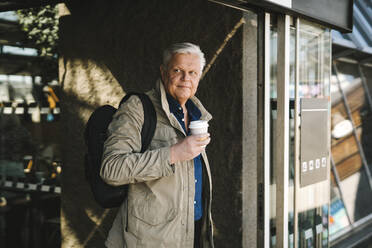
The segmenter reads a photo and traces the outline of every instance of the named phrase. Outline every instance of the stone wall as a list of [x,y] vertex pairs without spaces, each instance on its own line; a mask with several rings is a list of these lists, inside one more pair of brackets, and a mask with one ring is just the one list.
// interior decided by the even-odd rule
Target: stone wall
[[[153,87],[158,77],[162,51],[171,43],[189,41],[200,45],[206,56],[208,63],[236,24],[240,21],[242,15],[240,11],[232,9],[203,0],[174,0],[160,1],[152,0],[122,1],[118,0],[104,1],[72,1],[60,6],[60,80],[63,91],[62,102],[63,161],[62,198],[62,247],[103,247],[103,243],[116,211],[100,209],[95,203],[84,178],[84,167],[83,158],[85,150],[83,136],[84,125],[93,109],[102,104],[109,103],[116,106],[125,92],[132,90],[146,91]],[[215,239],[216,247],[242,247],[241,231],[242,223],[241,213],[242,209],[241,190],[242,152],[242,34],[241,27],[222,51],[200,84],[197,95],[215,118],[209,123],[212,141],[207,149],[213,176],[213,215],[215,223]]]

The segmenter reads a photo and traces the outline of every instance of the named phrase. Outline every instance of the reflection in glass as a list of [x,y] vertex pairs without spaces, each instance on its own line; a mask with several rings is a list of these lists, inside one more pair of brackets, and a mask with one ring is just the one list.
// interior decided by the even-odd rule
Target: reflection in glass
[[336,197],[335,191],[339,189],[336,187],[332,189],[331,193],[332,199],[331,197],[330,216],[330,226],[329,231],[331,236],[335,234],[340,231],[346,227],[350,225],[350,224],[347,218],[347,215],[345,207],[341,199],[337,196]]
[[330,36],[329,32],[317,26],[308,23],[304,21],[301,21],[300,35],[299,40],[299,70],[299,96],[302,98],[314,98],[325,97],[329,95],[329,90],[330,60]]
[[[331,215],[332,227],[331,239],[339,232],[349,225],[368,217],[372,214],[372,192],[369,183],[370,178],[364,165],[362,155],[365,155],[367,162],[370,161],[370,153],[368,149],[368,145],[372,132],[370,124],[372,120],[371,107],[366,100],[366,96],[368,89],[364,87],[359,72],[358,64],[353,64],[341,62],[335,63],[338,73],[337,77],[334,75],[331,82],[332,116],[332,130],[335,130],[340,123],[345,120],[352,122],[355,128],[355,133],[346,133],[341,137],[333,137],[332,142],[332,155],[335,161],[335,165],[340,179],[339,186],[344,198],[344,202],[332,199],[331,208],[335,210]],[[347,214],[352,222],[347,225],[344,217]],[[346,111],[344,100],[350,109],[350,114]],[[343,91],[346,99],[344,99],[340,91],[339,86]],[[368,170],[372,169],[370,162]],[[361,149],[357,143],[360,142]],[[341,205],[345,208],[340,207]]]
[[60,112],[58,93],[59,87],[51,84],[42,84],[36,77],[15,75],[0,75],[0,212],[0,247],[60,247],[59,223],[60,211],[60,197],[61,189],[60,180],[62,168],[59,140],[61,133],[59,120]]

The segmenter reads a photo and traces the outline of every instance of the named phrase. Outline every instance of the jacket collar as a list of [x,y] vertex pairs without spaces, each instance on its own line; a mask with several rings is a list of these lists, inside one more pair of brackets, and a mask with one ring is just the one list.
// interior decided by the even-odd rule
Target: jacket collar
[[[167,116],[173,125],[172,120],[173,119],[175,119],[178,124],[178,122],[176,119],[171,117],[171,116],[175,117],[170,113],[169,106],[164,85],[161,79],[158,79],[156,85],[156,89],[160,95],[161,105]],[[200,111],[201,115],[200,120],[203,120],[208,121],[212,119],[212,115],[206,110],[197,97],[194,96],[190,98],[190,99]],[[173,126],[177,126],[179,125],[175,125]]]

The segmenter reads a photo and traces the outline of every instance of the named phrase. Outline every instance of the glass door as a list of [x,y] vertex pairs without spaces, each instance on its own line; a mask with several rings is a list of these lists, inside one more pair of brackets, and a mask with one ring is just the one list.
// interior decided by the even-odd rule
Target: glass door
[[331,47],[330,30],[303,20],[297,20],[296,24],[297,28],[297,32],[296,49],[297,53],[296,80],[296,141],[297,146],[296,154],[298,154],[296,163],[295,214],[295,229],[297,240],[296,247],[328,247],[329,239],[328,240],[330,185],[330,91],[331,61]]
[[306,21],[283,15],[271,16],[270,34],[266,37],[271,41],[265,52],[270,54],[266,58],[270,66],[265,75],[268,79],[265,84],[270,90],[265,92],[270,95],[266,99],[270,102],[269,107],[270,117],[267,121],[270,125],[266,125],[270,130],[270,146],[265,150],[265,154],[269,155],[269,164],[266,168],[269,172],[269,206],[270,226],[267,244],[271,247],[328,247],[328,224],[330,189],[330,158],[329,154],[330,146],[329,132],[330,128],[330,86],[330,65],[331,43],[329,30]]

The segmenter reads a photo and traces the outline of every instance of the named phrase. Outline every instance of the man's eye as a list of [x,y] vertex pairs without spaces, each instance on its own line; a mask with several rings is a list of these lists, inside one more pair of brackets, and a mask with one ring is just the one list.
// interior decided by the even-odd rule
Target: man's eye
[[180,69],[175,69],[173,70],[175,73],[179,73],[180,71]]
[[192,70],[189,74],[192,76],[196,76],[197,74],[197,72],[193,71]]

